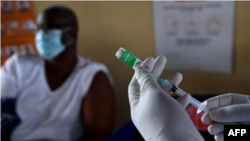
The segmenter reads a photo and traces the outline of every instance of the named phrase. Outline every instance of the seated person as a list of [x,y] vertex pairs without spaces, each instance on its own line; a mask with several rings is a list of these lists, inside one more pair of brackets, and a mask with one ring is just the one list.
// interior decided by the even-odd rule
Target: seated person
[[11,134],[11,140],[65,140],[69,141],[80,140],[105,140],[112,132],[114,123],[115,109],[115,104],[114,95],[112,87],[112,79],[105,65],[86,59],[77,54],[77,37],[78,27],[76,15],[68,8],[61,6],[51,6],[40,12],[37,18],[37,26],[35,43],[39,54],[14,55],[7,60],[1,69],[1,99],[16,98],[16,102],[15,109],[20,122],[14,129]]

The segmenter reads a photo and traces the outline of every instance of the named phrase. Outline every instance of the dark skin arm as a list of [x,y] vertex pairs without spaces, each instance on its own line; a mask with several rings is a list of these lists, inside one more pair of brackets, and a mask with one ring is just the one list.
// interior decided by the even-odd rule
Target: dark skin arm
[[103,72],[98,72],[95,76],[93,80],[92,84],[86,97],[83,101],[82,108],[82,120],[84,128],[84,141],[102,141],[108,138],[112,133],[114,125],[115,119],[115,101],[113,89],[111,86],[107,77]]

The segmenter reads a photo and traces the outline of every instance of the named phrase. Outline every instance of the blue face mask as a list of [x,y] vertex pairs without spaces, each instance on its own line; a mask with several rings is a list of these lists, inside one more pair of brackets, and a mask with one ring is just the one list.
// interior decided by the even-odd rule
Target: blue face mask
[[[36,47],[40,55],[46,59],[52,59],[59,55],[65,48],[65,46],[61,41],[62,31],[57,29],[52,29],[47,31],[39,30],[37,34],[36,33],[35,41]],[[68,42],[67,44],[69,45]],[[71,41],[72,43],[72,40]]]

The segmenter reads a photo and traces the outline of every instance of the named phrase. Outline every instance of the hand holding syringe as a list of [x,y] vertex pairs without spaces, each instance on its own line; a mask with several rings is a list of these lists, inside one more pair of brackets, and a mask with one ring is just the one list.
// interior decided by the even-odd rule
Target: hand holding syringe
[[[133,55],[124,49],[122,48],[121,48],[117,51],[116,56],[117,58],[121,60],[128,65],[134,69],[138,66],[142,66],[143,64],[143,62]],[[159,77],[157,77],[157,80],[167,89],[175,93],[176,95],[181,96],[182,96],[186,94],[186,92],[185,92],[179,88],[170,83],[170,82]],[[191,100],[190,104],[197,108],[198,109],[197,113],[200,113],[202,111],[207,112],[205,113],[209,112],[209,110],[205,108],[206,104],[207,103],[202,103],[202,105],[199,101],[192,97]]]

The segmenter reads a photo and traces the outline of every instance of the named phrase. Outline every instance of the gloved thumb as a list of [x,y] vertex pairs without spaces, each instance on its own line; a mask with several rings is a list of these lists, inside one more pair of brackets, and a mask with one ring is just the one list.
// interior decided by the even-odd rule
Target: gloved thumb
[[184,107],[184,110],[190,102],[191,101],[191,97],[190,94],[186,94],[178,98],[177,97],[177,101]]
[[149,72],[147,68],[143,66],[138,66],[135,71],[135,76],[140,86],[140,91],[141,89],[142,94],[146,92],[144,91],[147,91],[147,89],[152,88],[160,88],[158,84],[155,76],[150,72]]

